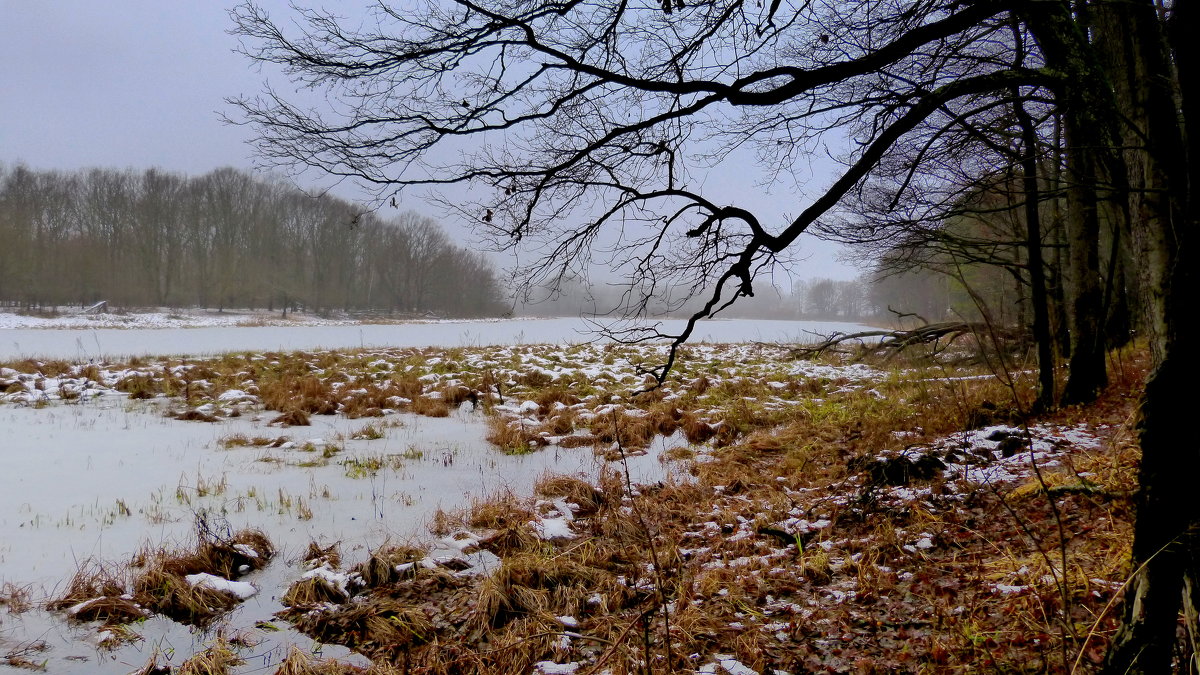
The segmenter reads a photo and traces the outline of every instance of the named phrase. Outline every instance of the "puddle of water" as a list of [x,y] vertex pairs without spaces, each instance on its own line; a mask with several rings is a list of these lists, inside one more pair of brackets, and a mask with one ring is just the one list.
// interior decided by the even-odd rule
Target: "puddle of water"
[[[600,467],[590,448],[544,450],[523,456],[502,455],[484,441],[484,417],[467,406],[446,419],[397,414],[381,420],[314,416],[312,427],[268,428],[270,413],[207,424],[166,419],[158,405],[106,396],[86,403],[42,408],[0,406],[0,477],[0,581],[30,587],[35,602],[42,603],[89,558],[123,563],[144,544],[187,544],[198,512],[234,530],[250,526],[264,530],[280,552],[271,565],[245,578],[261,589],[223,622],[236,631],[270,620],[287,585],[301,573],[294,562],[310,541],[340,542],[347,567],[381,544],[428,538],[424,526],[436,508],[451,509],[468,504],[471,498],[507,489],[524,496],[544,471],[595,476]],[[202,646],[206,636],[158,617],[133,626],[146,640],[109,652],[95,648],[95,626],[74,627],[43,611],[35,609],[20,615],[2,615],[0,653],[42,639],[50,649],[28,656],[35,664],[46,660],[48,672],[123,674],[143,665],[156,648],[180,662]],[[278,622],[279,632],[253,630],[261,642],[240,672],[261,672],[282,658],[289,644],[312,649],[312,642]],[[250,436],[289,436],[300,445],[313,440],[314,452],[291,448],[221,448],[220,439],[238,433]],[[657,456],[678,439],[659,439],[649,454],[629,459],[634,481],[655,481],[665,474]],[[382,426],[385,436],[375,440],[345,440],[371,423]],[[342,448],[325,459],[322,443]],[[346,651],[325,646],[325,656],[340,656]],[[382,463],[377,471],[361,469]]]

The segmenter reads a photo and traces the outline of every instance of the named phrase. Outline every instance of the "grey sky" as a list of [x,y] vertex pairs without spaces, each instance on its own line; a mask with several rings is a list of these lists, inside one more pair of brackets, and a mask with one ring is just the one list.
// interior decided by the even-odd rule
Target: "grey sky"
[[[266,75],[256,71],[245,58],[233,52],[237,40],[226,33],[230,2],[195,0],[0,0],[0,145],[0,163],[10,166],[21,161],[33,168],[70,170],[87,167],[148,168],[153,166],[195,175],[224,165],[248,169],[253,165],[247,128],[225,125],[220,118],[226,96],[256,93]],[[857,272],[836,262],[834,247],[811,239],[802,244],[801,255],[808,259],[792,272],[798,278],[820,277],[852,278]],[[734,171],[728,176],[709,176],[707,186],[721,185],[745,194],[759,192],[752,183],[741,183],[744,172]],[[449,222],[410,194],[406,207],[438,217],[459,237],[466,237],[464,224]],[[791,195],[773,194],[750,201],[768,203],[787,201]],[[275,14],[287,13],[286,2],[267,2]],[[290,85],[278,76],[271,81],[279,91],[290,91]],[[797,213],[803,204],[780,206],[781,211]],[[344,185],[335,191],[354,199],[354,191]],[[828,176],[813,179],[814,188],[828,183]]]

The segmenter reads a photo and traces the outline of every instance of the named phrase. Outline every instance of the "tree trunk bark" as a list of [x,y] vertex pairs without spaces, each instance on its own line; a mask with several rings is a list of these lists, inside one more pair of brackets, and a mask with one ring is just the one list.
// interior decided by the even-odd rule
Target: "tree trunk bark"
[[1055,88],[1065,133],[1067,161],[1067,236],[1070,273],[1070,370],[1062,401],[1068,404],[1092,401],[1107,383],[1103,330],[1103,296],[1100,281],[1098,242],[1099,228],[1096,186],[1103,168],[1101,158],[1109,159],[1108,153],[1117,143],[1113,129],[1117,119],[1102,66],[1089,45],[1087,32],[1079,24],[1067,3],[1029,3],[1020,12],[1040,46],[1048,66],[1061,74],[1064,81]]
[[1072,284],[1070,306],[1071,354],[1069,375],[1064,391],[1064,404],[1074,404],[1091,402],[1107,384],[1107,375],[1104,344],[1103,295],[1100,280],[1099,235],[1100,231],[1096,187],[1099,168],[1096,160],[1098,139],[1090,128],[1089,114],[1077,109],[1081,106],[1068,104],[1070,108],[1066,117],[1068,152],[1067,234]]
[[1059,355],[1070,357],[1070,343],[1069,322],[1065,291],[1068,277],[1068,272],[1064,254],[1066,247],[1064,205],[1062,195],[1064,183],[1062,164],[1064,140],[1062,130],[1061,116],[1055,116],[1054,145],[1050,178],[1052,191],[1054,195],[1051,212],[1053,251],[1053,282],[1052,287],[1055,330],[1053,331]]
[[1053,343],[1049,322],[1049,301],[1043,257],[1040,215],[1040,194],[1037,171],[1037,138],[1033,122],[1026,111],[1019,91],[1013,91],[1013,106],[1021,131],[1023,149],[1021,161],[1028,262],[1033,320],[1032,329],[1037,348],[1039,371],[1039,394],[1036,406],[1041,410],[1051,409],[1056,402]]
[[1160,18],[1151,0],[1104,4],[1097,16],[1097,46],[1106,58],[1117,104],[1126,119],[1121,138],[1127,179],[1130,226],[1147,305],[1146,320],[1154,366],[1140,405],[1139,432],[1142,450],[1132,556],[1133,574],[1126,593],[1121,626],[1112,643],[1105,666],[1105,673],[1169,673],[1173,666],[1195,671],[1195,651],[1185,654],[1192,664],[1172,663],[1181,607],[1191,636],[1198,637],[1200,610],[1200,502],[1194,498],[1195,481],[1200,472],[1200,452],[1191,420],[1195,408],[1183,393],[1194,387],[1200,372],[1200,354],[1193,343],[1197,329],[1193,302],[1198,292],[1195,245],[1197,221],[1191,193],[1195,170],[1189,167],[1184,134],[1177,112],[1179,93]]

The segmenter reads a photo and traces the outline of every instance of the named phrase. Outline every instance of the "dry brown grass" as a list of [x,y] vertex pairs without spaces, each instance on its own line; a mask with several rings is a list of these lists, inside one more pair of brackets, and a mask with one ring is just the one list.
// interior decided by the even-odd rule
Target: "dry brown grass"
[[595,445],[600,442],[596,437],[590,434],[573,435],[565,436],[558,440],[557,446],[568,449]]
[[404,578],[412,576],[412,572],[399,572],[395,567],[409,563],[415,563],[426,557],[427,553],[424,549],[410,546],[385,546],[373,552],[367,560],[355,566],[351,571],[357,573],[366,587],[373,588],[384,586]]
[[341,414],[350,419],[357,419],[384,416],[383,408],[375,405],[368,399],[364,397],[351,397],[342,401],[340,409]]
[[597,440],[604,443],[617,443],[627,449],[641,449],[647,447],[658,432],[655,419],[648,415],[633,415],[621,410],[615,410],[604,415],[600,415],[593,419],[590,425],[590,430]]
[[243,664],[244,660],[239,656],[227,640],[220,638],[204,650],[187,659],[174,671],[174,675],[226,675],[231,672],[231,668]]
[[240,447],[278,448],[291,440],[289,436],[283,436],[269,437],[259,436],[249,437],[243,434],[232,434],[222,438],[218,441],[224,448],[229,449]]
[[113,624],[125,624],[145,619],[150,615],[147,611],[134,602],[123,597],[110,595],[99,597],[80,603],[74,609],[70,608],[68,619],[81,622],[102,621]]
[[481,547],[502,556],[512,552],[534,549],[540,544],[529,523],[537,517],[530,502],[518,499],[513,493],[505,492],[488,497],[476,499],[467,510],[453,513],[442,513],[431,525],[445,534],[457,529],[485,530],[485,535],[480,542]]
[[552,408],[556,403],[560,403],[566,406],[571,406],[580,402],[579,397],[563,385],[554,385],[542,388],[538,390],[532,399],[539,404],[541,414],[545,415],[551,412]]
[[274,549],[266,535],[258,530],[242,530],[228,537],[219,537],[203,532],[195,548],[178,551],[157,551],[146,558],[171,573],[182,575],[204,572],[231,579],[264,567],[275,553]]
[[595,487],[586,481],[574,476],[546,473],[537,479],[534,485],[535,494],[553,498],[561,498],[580,507],[579,515],[586,515],[598,511],[605,501],[605,496]]
[[320,546],[317,542],[314,541],[309,544],[301,558],[307,567],[312,568],[324,565],[334,569],[339,568],[341,563],[340,542],[335,542],[324,547]]
[[277,379],[260,380],[258,384],[259,390],[258,395],[266,409],[284,412],[297,411],[312,414],[332,414],[338,411],[338,399],[329,383],[312,374],[295,377],[283,375]]
[[192,625],[205,626],[213,619],[236,606],[238,601],[235,597],[208,587],[191,585],[182,575],[172,573],[157,567],[145,571],[138,576],[134,584],[134,596],[141,605],[181,623]]
[[17,585],[10,582],[4,582],[0,587],[0,607],[4,607],[9,614],[20,614],[32,608],[32,600],[31,587]]
[[532,519],[535,515],[528,503],[519,499],[510,492],[504,492],[492,496],[474,500],[464,519],[466,525],[473,528],[479,528],[495,530],[526,523]]
[[543,424],[542,429],[553,435],[561,436],[569,434],[574,431],[576,414],[571,409],[564,409],[548,416]]
[[66,590],[56,598],[47,603],[46,608],[52,611],[67,611],[67,620],[81,622],[102,621],[115,625],[128,623],[145,619],[150,614],[142,605],[128,598],[127,591],[130,585],[128,568],[110,564],[103,564],[89,561],[82,564],[70,581]]
[[72,363],[62,360],[51,360],[43,362],[39,362],[35,371],[48,377],[59,377],[68,375],[73,371],[74,367]]
[[169,675],[173,672],[169,665],[159,665],[160,654],[156,650],[147,660],[145,664],[128,675]]
[[[1064,634],[1101,618],[1094,646],[1102,646],[1113,622],[1103,614],[1128,556],[1129,487],[1135,484],[1136,447],[1131,437],[1099,451],[1079,453],[1039,484],[956,495],[938,471],[903,477],[914,490],[928,490],[927,499],[898,507],[881,499],[864,460],[972,426],[1020,420],[1032,399],[1033,378],[1021,376],[1011,388],[991,380],[951,380],[940,376],[970,374],[934,367],[867,380],[831,377],[783,377],[770,365],[751,378],[757,352],[741,351],[737,363],[682,363],[670,390],[630,397],[626,390],[498,367],[497,372],[454,373],[466,359],[443,356],[436,373],[460,379],[484,393],[485,410],[494,398],[539,401],[539,424],[516,429],[492,419],[496,444],[524,452],[543,433],[572,433],[581,413],[618,400],[616,407],[593,421],[590,436],[568,436],[561,445],[619,442],[630,451],[659,434],[678,432],[704,445],[667,453],[695,473],[695,481],[636,486],[627,495],[619,472],[606,471],[596,488],[575,479],[544,475],[537,486],[539,494],[580,504],[572,541],[541,541],[532,532],[533,502],[502,494],[461,513],[439,514],[433,526],[441,535],[468,528],[485,536],[482,546],[502,557],[498,568],[482,578],[456,577],[438,569],[395,574],[396,563],[419,560],[425,552],[379,553],[359,569],[371,586],[327,611],[288,614],[309,636],[358,648],[378,665],[437,675],[463,672],[526,675],[536,660],[581,661],[590,672],[643,673],[647,657],[655,672],[695,671],[716,652],[732,654],[756,671],[912,672],[1061,670],[1060,647],[1078,645]],[[280,356],[271,377],[313,377],[369,392],[338,400],[344,414],[354,405],[368,412],[382,394],[421,399],[421,362],[435,352],[415,351],[389,358],[395,369],[367,380],[354,373],[360,362],[332,354]],[[1045,486],[1058,501],[1069,563],[1064,573],[1056,556],[1057,527]],[[556,645],[563,628],[553,617],[569,614],[580,619],[579,634],[568,651]],[[829,520],[824,528],[793,535],[782,522]],[[645,361],[637,348],[605,349],[612,361]],[[1097,420],[1096,407],[1060,413],[1061,421]],[[298,589],[290,602],[319,602],[324,590]],[[1021,584],[1029,590],[1009,596],[993,589],[993,584]],[[1134,381],[1132,358],[1113,382]],[[1057,575],[1067,581],[1064,595],[1047,579]],[[461,394],[440,388],[448,407]],[[558,406],[578,403],[586,395],[579,412]],[[932,548],[911,546],[927,535]]]
[[537,370],[519,374],[516,379],[518,384],[533,389],[540,389],[545,388],[553,382],[553,377],[547,373]]
[[122,623],[106,622],[100,628],[98,635],[99,639],[98,646],[104,649],[113,650],[143,641],[144,637],[130,624]]
[[137,374],[128,376],[118,381],[115,386],[117,390],[127,393],[131,399],[147,399],[155,397],[157,394],[162,393],[162,388],[159,383],[158,379],[151,375],[145,374]]
[[451,411],[451,405],[441,397],[419,396],[412,400],[410,410],[414,413],[429,417],[448,417]]
[[[913,507],[902,513],[863,511],[869,504],[833,508],[821,500],[821,489],[856,476],[846,463],[875,443],[894,444],[890,431],[913,426],[913,408],[880,415],[881,430],[864,427],[861,417],[875,410],[874,395],[846,395],[847,410],[818,406],[799,409],[788,424],[771,430],[751,429],[742,439],[714,453],[717,460],[695,465],[700,481],[638,487],[641,496],[623,499],[620,475],[611,471],[602,479],[597,511],[576,521],[580,539],[558,545],[536,540],[525,528],[532,515],[529,505],[506,494],[478,504],[473,513],[443,516],[442,530],[451,531],[457,524],[493,531],[501,567],[471,587],[471,597],[431,595],[437,602],[421,606],[437,640],[407,643],[399,660],[431,672],[524,673],[538,660],[581,660],[594,669],[626,672],[649,651],[665,671],[697,668],[686,654],[731,653],[756,671],[772,666],[804,673],[826,662],[838,670],[911,671],[918,663],[939,669],[979,664],[1019,665],[1002,657],[1004,635],[1023,640],[1010,624],[1037,625],[1041,641],[1052,623],[1034,613],[1034,600],[1043,604],[1054,595],[1035,583],[1033,595],[1014,600],[965,586],[972,574],[1001,579],[1024,566],[1033,577],[1051,572],[1034,554],[996,559],[995,548],[1022,537],[1001,534],[984,541],[977,533],[953,547],[939,548],[965,525],[939,513]],[[383,654],[382,640],[405,639],[364,618],[366,601],[383,614],[396,610],[387,598],[417,579],[392,580],[349,614],[311,634],[335,641],[353,640],[369,653]],[[819,532],[800,546],[784,537],[756,534],[756,528],[784,520],[796,509],[811,518],[827,514],[834,518],[836,537],[846,539],[826,552]],[[538,493],[582,504],[597,489],[577,479],[545,476],[538,482]],[[557,652],[554,641],[562,629],[553,617],[567,614],[582,618],[579,631],[599,642],[576,641],[570,654]],[[1113,572],[1091,564],[1070,574],[1072,602],[1088,603],[1092,574],[1107,580]],[[813,611],[813,622],[773,614],[765,607],[767,595]],[[917,532],[931,531],[939,547],[918,556],[903,550]],[[654,607],[660,592],[675,604],[666,627]],[[916,412],[933,415],[946,400],[931,396]],[[827,594],[854,588],[857,599],[833,603]],[[820,645],[832,639],[851,648],[833,654]],[[664,570],[661,578],[651,567],[650,542]],[[674,645],[673,660],[667,663],[663,639],[669,634]],[[881,644],[906,644],[911,654],[879,648]],[[771,621],[786,627],[769,631],[754,629]],[[1111,559],[1123,556],[1114,532]],[[963,602],[973,603],[961,617],[951,611]],[[822,621],[845,628],[831,635]],[[697,539],[685,538],[692,530],[705,532]],[[746,526],[751,536],[731,537]],[[999,520],[992,502],[989,520]],[[716,532],[699,527],[713,522]]]
[[126,569],[114,564],[106,564],[93,560],[85,560],[79,566],[76,572],[68,582],[66,589],[47,604],[46,608],[53,611],[64,610],[86,601],[109,596],[118,597],[125,593],[128,586],[128,574]]
[[344,663],[316,658],[297,647],[293,645],[289,650],[287,655],[278,668],[274,671],[274,675],[351,675],[363,673],[362,669]]
[[256,530],[243,530],[228,538],[217,538],[201,531],[200,541],[194,548],[174,551],[162,549],[147,551],[139,555],[142,569],[134,578],[132,588],[135,600],[139,605],[183,623],[205,625],[215,618],[238,604],[239,598],[204,586],[194,586],[185,579],[187,575],[206,573],[227,579],[236,579],[249,571],[259,569],[267,564],[274,554],[274,549],[264,534]]
[[311,422],[307,413],[299,410],[291,410],[272,419],[269,424],[272,425],[278,425],[283,427],[300,426],[310,426]]
[[450,408],[457,408],[463,403],[469,400],[477,400],[478,395],[468,387],[461,385],[447,385],[440,390],[441,398]]
[[298,628],[322,641],[346,645],[364,652],[384,655],[401,653],[427,642],[436,636],[436,629],[428,616],[407,601],[382,596],[371,596],[366,601],[345,604],[336,612],[307,612],[297,615],[293,620]]
[[689,443],[696,444],[703,444],[717,434],[710,423],[691,413],[683,413],[679,421],[679,426],[683,431],[685,437]]
[[485,439],[506,453],[521,454],[528,452],[541,442],[541,437],[537,435],[537,427],[501,417],[490,417],[487,422],[488,428]]
[[346,601],[348,597],[321,577],[311,577],[294,582],[280,599],[280,603],[287,607],[295,608],[308,607],[330,603],[340,603]]
[[675,404],[667,402],[658,402],[649,407],[648,411],[652,422],[656,431],[664,436],[668,436],[674,433],[678,429],[683,418],[683,413]]
[[478,590],[478,599],[473,620],[481,626],[498,627],[518,617],[545,615],[575,615],[582,610],[592,590],[599,586],[603,571],[595,567],[582,564],[574,557],[524,552],[506,557],[499,568],[481,583]]
[[410,373],[398,373],[394,375],[389,383],[390,395],[394,395],[409,399],[414,400],[422,394],[424,390],[424,384],[418,379],[418,375]]

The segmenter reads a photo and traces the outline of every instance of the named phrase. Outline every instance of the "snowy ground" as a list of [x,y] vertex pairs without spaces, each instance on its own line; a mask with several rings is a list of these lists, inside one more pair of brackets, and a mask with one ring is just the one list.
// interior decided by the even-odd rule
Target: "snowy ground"
[[[518,345],[541,343],[569,344],[601,340],[597,325],[578,318],[447,321],[386,324],[312,323],[292,325],[244,325],[244,320],[220,324],[189,321],[183,328],[169,323],[129,324],[117,329],[104,324],[69,324],[73,318],[51,320],[69,322],[38,328],[12,326],[0,331],[0,361],[34,357],[80,361],[151,355],[210,355],[233,351],[282,351],[320,348],[338,349],[389,346],[397,347]],[[766,320],[711,320],[700,323],[692,337],[691,342],[779,342],[788,343],[812,341],[814,335],[862,330],[864,326],[846,323]],[[661,321],[660,330],[668,334],[682,330],[684,322],[679,320]],[[15,323],[11,314],[0,314],[0,329]]]
[[[148,363],[134,368],[97,364],[86,377],[80,372],[45,377],[0,367],[0,434],[0,474],[7,476],[0,497],[0,583],[29,588],[38,601],[48,597],[87,559],[122,562],[142,546],[185,542],[199,512],[232,528],[259,527],[282,549],[273,564],[242,579],[259,589],[228,620],[234,630],[270,620],[287,585],[304,573],[296,560],[308,542],[341,543],[349,565],[385,542],[399,543],[424,534],[424,525],[435,508],[452,508],[501,489],[526,496],[542,471],[595,476],[598,467],[591,448],[552,447],[524,456],[503,455],[484,442],[485,418],[468,404],[445,420],[392,412],[374,420],[315,415],[313,427],[271,428],[250,380],[188,380],[202,407],[237,408],[240,417],[224,412],[217,423],[186,422],[163,417],[164,398],[133,402],[115,390],[117,381],[132,375],[165,377],[169,369]],[[428,357],[418,366],[399,353],[361,353],[358,369],[386,382],[390,374],[421,368],[426,397],[458,383],[470,372],[486,372],[505,385],[509,400],[494,407],[504,417],[533,428],[549,421],[516,383],[521,375],[537,375],[552,383],[586,383],[603,388],[569,407],[580,425],[597,416],[638,413],[612,392],[637,388],[639,354],[609,345],[564,346],[502,347],[465,351],[454,358]],[[846,480],[846,494],[863,492],[871,470],[880,475],[873,502],[895,508],[934,512],[971,489],[1027,479],[1032,462],[1053,468],[1069,447],[1093,447],[1096,437],[1074,428],[1034,428],[1035,444],[1025,452],[1008,442],[1023,430],[994,427],[878,455],[865,473]],[[667,404],[696,387],[704,389],[690,412],[705,421],[705,407],[739,395],[744,379],[767,387],[755,400],[767,413],[854,391],[884,397],[874,388],[885,374],[862,365],[836,366],[785,359],[786,348],[767,345],[692,345],[678,367],[682,379],[662,390]],[[582,342],[581,322],[515,320],[394,326],[229,327],[76,331],[26,330],[39,349],[64,334],[82,354],[89,339],[100,346],[128,335],[148,353],[185,352],[188,335],[201,335],[220,351],[249,349],[245,331],[277,331],[302,341],[345,332],[354,348],[374,340],[456,345]],[[184,659],[210,638],[158,617],[136,627],[146,640],[111,651],[97,648],[96,626],[66,624],[59,615],[36,610],[5,616],[0,631],[0,653],[43,640],[48,648],[34,657],[48,662],[48,672],[124,674],[141,665],[154,650]],[[830,527],[823,511],[840,503],[816,492],[794,491],[786,495],[799,505],[810,497],[817,501],[773,524],[781,531],[798,536]],[[280,619],[277,632],[256,631],[264,641],[237,672],[271,672],[289,644],[312,645]],[[794,322],[725,322],[705,324],[743,341],[765,342],[764,331],[847,330]],[[647,454],[631,458],[634,482],[653,482],[663,475],[662,451],[685,443],[677,436],[657,439]],[[919,465],[962,490],[891,484],[892,466]],[[232,435],[290,437],[290,443],[280,448],[224,448],[219,441]],[[536,524],[543,539],[573,535],[570,510],[554,504],[556,516]],[[925,531],[897,532],[904,550],[913,555],[936,551],[941,541]],[[731,655],[713,654],[696,664],[700,672],[754,673]],[[730,567],[742,559],[696,548],[697,564]],[[1020,575],[996,580],[996,593],[1023,592],[1030,583]],[[306,354],[307,373],[322,377],[325,354]],[[728,541],[748,540],[752,520],[740,518]],[[538,672],[571,672],[576,663],[542,662]],[[838,583],[826,589],[831,596],[851,598],[858,588]],[[383,438],[356,438],[367,424],[381,425]],[[825,550],[834,561],[854,555],[831,543]],[[717,453],[695,448],[697,462],[718,461]],[[746,499],[718,490],[717,501]],[[768,554],[790,560],[796,552],[781,550]],[[372,330],[412,330],[378,337]],[[342,657],[346,651],[329,647],[325,656]]]

